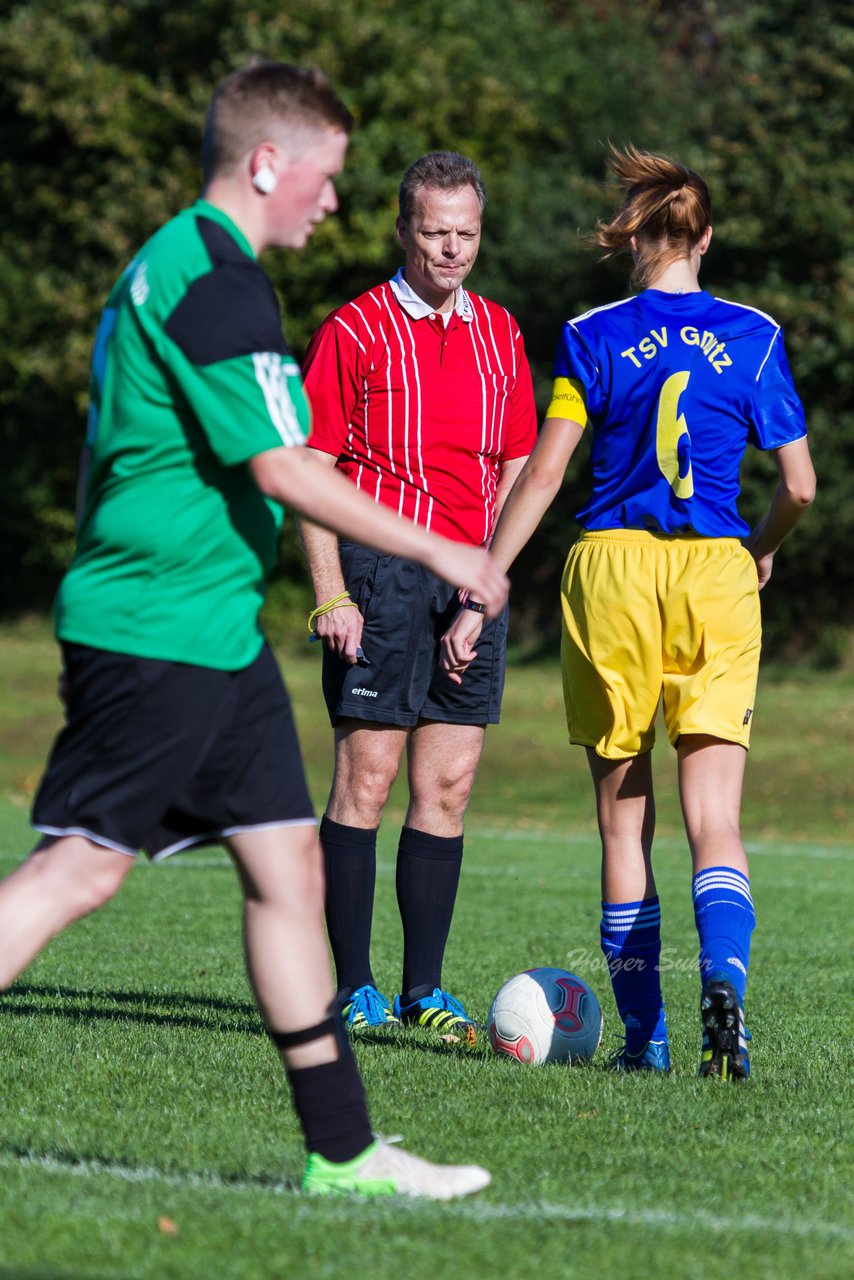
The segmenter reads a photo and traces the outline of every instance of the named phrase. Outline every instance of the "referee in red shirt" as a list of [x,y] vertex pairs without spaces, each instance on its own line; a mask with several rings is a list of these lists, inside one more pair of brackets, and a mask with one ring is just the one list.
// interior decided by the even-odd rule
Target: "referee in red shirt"
[[[324,644],[323,689],[335,734],[335,774],[321,832],[327,876],[326,914],[342,1009],[351,1030],[401,1023],[429,1027],[474,1042],[474,1026],[461,1004],[442,987],[442,963],[458,886],[463,849],[463,820],[488,723],[498,723],[504,679],[507,616],[486,625],[463,686],[453,684],[439,666],[439,642],[459,606],[457,593],[420,565],[345,541],[305,521],[301,529],[317,603],[311,621]],[[536,440],[536,416],[530,373],[518,324],[505,309],[462,288],[478,254],[485,194],[478,168],[459,154],[435,151],[416,161],[403,176],[396,229],[406,260],[397,275],[341,307],[324,320],[309,349],[304,374],[315,425],[308,444],[361,490],[414,523],[465,544],[487,543],[503,502]],[[405,748],[407,753],[409,805],[398,849],[396,885],[404,938],[402,988],[392,1004],[377,988],[370,959],[377,830]]]

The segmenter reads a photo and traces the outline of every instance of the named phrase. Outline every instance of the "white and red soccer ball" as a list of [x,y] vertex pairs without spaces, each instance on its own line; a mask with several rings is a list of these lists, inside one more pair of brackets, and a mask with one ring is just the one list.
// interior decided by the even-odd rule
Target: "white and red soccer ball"
[[557,968],[540,967],[518,974],[507,981],[494,997],[488,1016],[488,1037],[494,1051],[525,1063],[535,1064],[584,1061],[592,1057],[601,1039],[603,1016],[597,997],[589,986],[574,974]]

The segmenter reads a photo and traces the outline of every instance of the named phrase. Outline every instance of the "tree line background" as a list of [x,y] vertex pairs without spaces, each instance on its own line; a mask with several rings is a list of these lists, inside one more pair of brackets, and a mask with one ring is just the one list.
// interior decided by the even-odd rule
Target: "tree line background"
[[[143,239],[199,193],[199,129],[214,84],[253,53],[323,68],[358,119],[341,184],[341,213],[323,224],[304,253],[270,255],[265,264],[282,297],[288,337],[298,357],[328,310],[392,273],[400,261],[393,232],[399,176],[415,157],[434,148],[460,150],[479,163],[489,192],[482,247],[471,286],[513,310],[525,335],[541,412],[547,403],[555,344],[565,318],[626,293],[626,272],[598,264],[580,238],[609,207],[603,159],[606,139],[667,151],[703,174],[713,192],[716,234],[702,276],[711,292],[769,311],[785,328],[790,363],[807,412],[820,490],[816,505],[779,557],[763,600],[768,647],[830,666],[842,658],[854,616],[854,416],[850,394],[854,369],[854,130],[854,3],[843,0],[642,0],[456,0],[453,5],[411,5],[389,0],[196,0],[182,7],[171,0],[12,0],[0,18],[0,407],[2,419],[0,614],[46,608],[73,549],[73,497],[85,416],[90,350],[99,311],[112,283]],[[557,583],[587,479],[583,458],[513,573],[516,637],[551,647],[558,622]],[[749,521],[761,515],[777,476],[770,459],[750,451],[744,466],[743,512]],[[293,612],[308,598],[293,533],[285,536],[275,598]]]

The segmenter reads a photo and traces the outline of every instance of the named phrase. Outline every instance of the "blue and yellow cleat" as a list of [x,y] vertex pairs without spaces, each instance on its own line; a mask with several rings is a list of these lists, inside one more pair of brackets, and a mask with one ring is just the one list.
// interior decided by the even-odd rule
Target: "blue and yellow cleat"
[[671,1068],[668,1042],[664,1040],[650,1040],[637,1054],[630,1054],[625,1046],[612,1055],[607,1064],[609,1069],[624,1072],[636,1072],[641,1071],[668,1074]]
[[341,1015],[347,1029],[352,1032],[358,1032],[370,1028],[385,1028],[392,1029],[400,1026],[400,1021],[392,1011],[390,1004],[386,997],[370,984],[365,984],[349,994],[341,1005]]
[[400,995],[396,996],[394,1003],[394,1015],[403,1025],[434,1030],[445,1036],[455,1037],[469,1046],[476,1045],[476,1031],[475,1024],[458,1001],[448,993],[436,987],[431,994],[409,1004],[403,1004]]
[[745,1026],[743,1013],[734,986],[725,976],[714,975],[703,985],[701,997],[701,1016],[703,1035],[699,1073],[701,1077],[714,1076],[726,1081],[743,1081],[750,1077],[750,1067],[747,1046],[750,1036]]

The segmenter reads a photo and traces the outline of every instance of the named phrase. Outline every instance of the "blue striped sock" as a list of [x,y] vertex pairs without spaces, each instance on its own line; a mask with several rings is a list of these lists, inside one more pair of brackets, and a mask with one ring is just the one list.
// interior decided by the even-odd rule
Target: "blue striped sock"
[[661,946],[659,897],[655,896],[641,901],[621,903],[602,903],[601,945],[608,964],[617,1007],[626,1030],[626,1051],[631,1054],[639,1053],[650,1040],[666,1040],[667,1036],[661,990],[659,964]]
[[748,878],[730,866],[707,868],[695,876],[692,885],[695,919],[700,942],[699,960],[701,979],[704,983],[711,975],[721,973],[733,984],[743,1007],[746,987],[751,934],[755,924],[755,916]]

